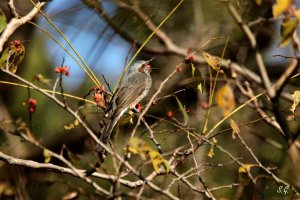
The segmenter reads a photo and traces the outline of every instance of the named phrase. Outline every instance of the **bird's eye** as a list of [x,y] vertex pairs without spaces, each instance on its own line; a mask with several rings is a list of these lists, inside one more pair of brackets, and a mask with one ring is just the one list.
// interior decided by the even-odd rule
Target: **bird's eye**
[[145,65],[144,63],[138,70],[140,73],[144,73]]

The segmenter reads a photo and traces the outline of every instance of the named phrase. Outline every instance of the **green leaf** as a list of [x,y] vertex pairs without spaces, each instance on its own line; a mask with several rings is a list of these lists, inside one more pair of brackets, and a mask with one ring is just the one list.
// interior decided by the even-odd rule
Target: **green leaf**
[[187,125],[189,120],[189,117],[184,106],[182,104],[179,99],[175,96],[178,106],[183,116],[184,120],[184,124]]
[[287,16],[283,19],[280,29],[281,33],[281,41],[279,45],[279,47],[283,47],[289,44],[289,43],[292,38],[293,34],[296,29],[298,25],[298,20],[299,19]]
[[5,28],[7,24],[7,19],[5,15],[0,8],[0,33],[2,33]]
[[43,153],[45,160],[44,161],[45,163],[49,163],[51,160],[51,156],[48,150],[46,149],[44,149]]
[[198,91],[202,94],[203,92],[202,83],[199,83],[197,87]]
[[196,68],[195,67],[193,63],[191,63],[192,73],[192,77],[194,77]]

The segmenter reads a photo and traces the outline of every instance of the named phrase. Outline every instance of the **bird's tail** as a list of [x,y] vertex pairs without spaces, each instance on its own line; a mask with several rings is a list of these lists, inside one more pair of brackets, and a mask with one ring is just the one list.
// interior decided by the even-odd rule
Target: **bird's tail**
[[111,121],[110,119],[105,127],[103,132],[101,133],[100,140],[101,141],[105,144],[107,144],[109,140],[114,127],[116,123],[114,119],[111,119]]
[[[115,115],[111,114],[114,112],[111,112],[110,116],[109,114],[109,119],[107,123],[103,129],[102,130],[104,131],[100,131],[101,133],[99,140],[103,143],[106,144],[108,143],[112,133],[113,129],[117,122],[120,117],[114,118],[112,117]],[[88,176],[89,176],[95,172],[97,168],[101,166],[104,161],[105,161],[107,153],[99,144],[97,144],[95,150],[99,159],[99,161],[90,169],[85,171],[87,177]]]

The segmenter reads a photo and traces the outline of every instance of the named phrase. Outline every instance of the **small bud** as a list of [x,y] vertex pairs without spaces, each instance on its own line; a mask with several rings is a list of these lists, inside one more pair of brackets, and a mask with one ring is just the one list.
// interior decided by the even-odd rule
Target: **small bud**
[[176,67],[177,72],[182,72],[183,69],[181,68],[183,67],[177,66]]
[[194,61],[194,55],[190,54],[189,54],[185,57],[184,61],[187,65],[188,64]]
[[153,105],[151,106],[155,106],[157,104],[157,100],[155,100],[157,99],[153,100],[151,104]]
[[106,92],[104,85],[101,85],[100,88],[101,91]]
[[207,110],[209,108],[209,104],[206,102],[201,102],[200,104],[201,108]]
[[91,90],[94,91],[98,90],[97,89],[97,86],[93,86]]
[[97,103],[98,107],[104,107],[104,102],[102,101],[100,101]]

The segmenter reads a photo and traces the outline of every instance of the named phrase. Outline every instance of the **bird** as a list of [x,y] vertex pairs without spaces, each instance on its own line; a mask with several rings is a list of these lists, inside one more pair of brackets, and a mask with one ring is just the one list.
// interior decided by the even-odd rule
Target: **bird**
[[[138,104],[148,93],[152,85],[152,79],[150,75],[151,70],[149,64],[153,59],[148,60],[140,60],[135,62],[126,72],[121,80],[119,85],[110,102],[109,110],[106,114],[108,121],[102,132],[99,140],[106,144],[109,140],[112,132],[115,126],[124,113],[129,109],[134,109],[136,104]],[[97,148],[100,148],[99,144]]]
[[[105,115],[108,120],[99,138],[102,143],[107,144],[111,136],[111,134],[115,126],[124,113],[129,109],[133,109],[148,93],[152,85],[152,79],[150,75],[151,70],[151,66],[148,64],[155,58],[148,60],[140,60],[135,62],[126,72],[120,82],[108,105],[108,108]],[[95,172],[96,168],[100,167],[106,157],[106,151],[97,143],[95,150],[98,156],[100,162],[96,163],[92,169],[86,170],[85,174],[88,176]]]

